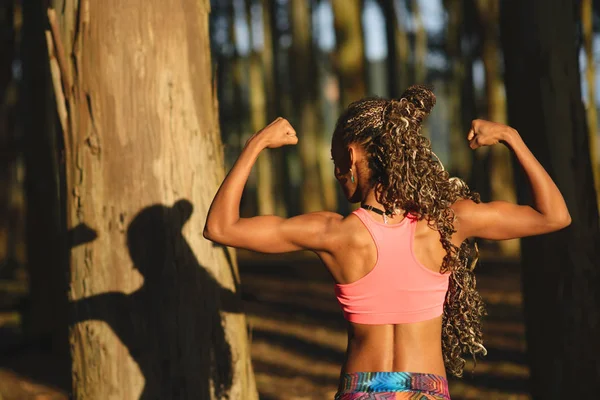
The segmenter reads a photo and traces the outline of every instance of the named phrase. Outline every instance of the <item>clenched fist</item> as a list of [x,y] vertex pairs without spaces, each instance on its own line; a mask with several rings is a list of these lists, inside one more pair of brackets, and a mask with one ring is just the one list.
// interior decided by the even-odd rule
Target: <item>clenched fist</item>
[[260,141],[264,147],[273,149],[287,145],[294,145],[298,143],[298,139],[296,135],[296,131],[286,119],[279,117],[264,128],[250,137],[247,143],[253,140]]
[[484,146],[491,146],[507,139],[508,136],[514,129],[506,125],[489,121],[478,119],[472,121],[471,128],[467,136],[467,140],[469,140],[469,146],[474,149]]

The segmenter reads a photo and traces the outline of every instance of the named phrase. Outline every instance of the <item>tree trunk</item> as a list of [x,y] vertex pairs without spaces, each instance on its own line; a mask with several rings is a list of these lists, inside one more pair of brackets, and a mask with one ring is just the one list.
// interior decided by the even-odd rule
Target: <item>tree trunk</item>
[[390,98],[399,98],[402,93],[409,85],[408,63],[409,45],[407,35],[403,26],[401,26],[396,9],[398,5],[396,1],[382,0],[377,1],[382,10],[385,18],[388,55],[388,83],[389,87],[388,91]]
[[316,86],[316,67],[312,45],[310,4],[304,0],[291,0],[292,31],[291,68],[293,80],[293,97],[297,114],[297,127],[299,134],[299,151],[303,174],[302,185],[303,213],[319,211],[324,209],[318,160],[320,143],[317,130],[317,120],[318,104]]
[[78,399],[178,399],[257,398],[250,361],[246,322],[241,311],[235,253],[203,239],[201,232],[210,202],[224,175],[223,158],[212,79],[208,35],[209,1],[185,0],[175,3],[156,0],[77,2],[55,0],[61,39],[55,36],[54,48],[62,41],[66,53],[60,69],[64,93],[55,85],[57,106],[66,105],[64,125],[66,172],[66,218],[71,237],[69,295],[72,319],[69,338],[73,361],[73,396]]
[[471,67],[470,58],[461,51],[461,42],[463,38],[463,5],[461,0],[446,0],[444,4],[447,11],[448,21],[446,28],[446,51],[451,67],[452,79],[447,83],[450,124],[450,157],[449,170],[463,179],[468,179],[471,166],[471,156],[466,140],[468,129],[464,122],[462,113],[465,112],[466,105],[462,94],[466,79],[471,77],[469,69]]
[[590,151],[591,157],[590,156],[594,178],[594,182],[599,202],[598,206],[600,207],[600,163],[598,157],[598,122],[595,93],[595,62],[593,48],[593,5],[591,0],[582,0],[581,16],[583,28],[584,44],[586,56],[586,70],[587,92],[588,103],[586,108],[587,116]]
[[365,62],[363,33],[361,21],[361,1],[357,0],[332,0],[332,4],[334,13],[334,26],[337,46],[335,63],[340,81],[340,91],[341,105],[345,108],[352,102],[364,97],[366,93],[365,78]]
[[13,275],[15,269],[19,263],[24,263],[24,254],[17,255],[17,240],[22,238],[21,230],[24,206],[16,201],[21,198],[15,180],[18,164],[18,150],[16,145],[15,122],[17,95],[17,85],[12,76],[12,67],[15,51],[15,38],[18,34],[18,30],[16,14],[20,17],[20,8],[13,0],[0,3],[0,26],[5,27],[0,34],[0,53],[2,57],[0,64],[0,199],[0,276],[6,277]]
[[[481,25],[483,29],[482,57],[485,73],[485,88],[487,104],[487,118],[498,123],[506,123],[506,103],[502,78],[498,69],[500,65],[499,46],[499,1],[477,0],[477,6]],[[482,149],[479,153],[488,159],[485,162],[488,167],[491,196],[492,200],[501,200],[516,203],[516,190],[514,184],[510,150],[504,146],[494,146]],[[496,242],[502,256],[514,258],[518,257],[520,249],[518,239]]]
[[[278,100],[276,87],[275,70],[275,61],[273,30],[272,23],[273,17],[271,14],[272,8],[269,0],[261,0],[262,11],[263,35],[262,66],[264,71],[267,121],[272,121],[279,116],[277,105]],[[273,192],[275,204],[275,213],[280,216],[285,217],[288,215],[286,207],[284,194],[286,189],[285,166],[284,151],[278,151],[270,153],[272,167],[273,181]]]
[[[600,335],[600,246],[600,233],[597,203],[589,157],[589,146],[585,114],[581,98],[580,79],[574,34],[576,5],[570,0],[545,1],[535,0],[528,2],[503,2],[501,22],[506,68],[506,86],[510,121],[553,178],[564,196],[572,217],[572,225],[556,233],[522,239],[522,269],[527,346],[534,399],[594,398],[600,391],[600,347],[597,342]],[[532,199],[522,172],[518,177],[518,194],[521,202],[532,205]]]
[[[263,55],[264,49],[259,51],[252,47],[253,37],[253,33],[251,9],[251,2],[246,2],[246,13],[250,35],[251,51],[249,57],[249,77],[250,113],[251,127],[253,132],[257,132],[266,126],[271,120],[267,121],[267,94],[265,88],[265,81],[263,73]],[[257,160],[257,207],[259,215],[275,215],[275,203],[273,179],[273,165],[270,152],[262,152]]]
[[23,68],[22,84],[20,88],[20,114],[26,175],[25,185],[26,197],[26,227],[27,261],[30,294],[29,305],[23,324],[26,338],[45,347],[56,360],[54,366],[57,376],[66,378],[59,383],[63,389],[68,390],[70,373],[68,338],[68,302],[64,295],[67,291],[68,259],[64,220],[65,183],[60,181],[60,175],[64,170],[59,150],[63,141],[57,133],[48,65],[48,54],[44,32],[47,22],[46,9],[42,1],[27,1],[23,4],[23,26],[21,40],[21,56]]
[[414,56],[415,54],[415,83],[422,84],[426,84],[427,74],[427,67],[426,62],[428,46],[427,33],[421,15],[419,1],[417,0],[411,0],[411,6],[416,28],[415,37]]

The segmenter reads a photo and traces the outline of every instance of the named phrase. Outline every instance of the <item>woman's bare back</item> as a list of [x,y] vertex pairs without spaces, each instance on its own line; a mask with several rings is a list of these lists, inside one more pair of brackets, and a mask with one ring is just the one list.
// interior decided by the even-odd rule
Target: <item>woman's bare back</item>
[[[348,334],[348,345],[345,363],[342,367],[342,373],[373,371],[401,371],[431,373],[446,377],[442,354],[441,341],[442,316],[415,323],[380,325],[372,325],[349,323]],[[366,275],[373,269],[377,260],[377,249],[372,237],[360,219],[352,214],[339,221],[339,226],[333,239],[336,250],[328,254],[322,254],[321,258],[337,283],[346,284],[354,282]],[[434,272],[439,272],[445,252],[439,240],[439,233],[427,226],[426,220],[417,222],[413,243],[413,251],[418,262]],[[396,216],[387,220],[390,225],[402,222],[403,216]],[[370,213],[370,217],[378,222],[384,222],[381,216]]]

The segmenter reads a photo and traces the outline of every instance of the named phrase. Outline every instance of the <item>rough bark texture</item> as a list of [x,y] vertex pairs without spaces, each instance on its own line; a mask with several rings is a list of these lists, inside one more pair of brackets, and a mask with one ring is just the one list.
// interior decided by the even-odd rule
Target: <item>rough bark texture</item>
[[[580,80],[575,41],[575,4],[569,0],[546,1],[536,0],[527,2],[504,2],[502,12],[502,30],[506,69],[506,83],[510,123],[521,133],[525,141],[554,179],[565,198],[573,221],[571,226],[559,232],[522,240],[523,289],[528,355],[531,369],[532,393],[535,399],[594,398],[600,391],[600,348],[597,341],[600,336],[600,246],[600,234],[597,205],[590,165],[587,129],[584,110],[581,98]],[[521,201],[531,204],[531,197],[521,173],[518,183],[518,194]]]
[[68,116],[65,132],[67,191],[67,225],[71,232],[69,299],[71,303],[70,343],[73,360],[73,396],[78,399],[213,399],[217,398],[256,399],[245,320],[241,313],[235,253],[203,239],[202,232],[208,206],[223,177],[223,156],[212,84],[208,32],[209,1],[185,0],[170,2],[155,0],[115,1],[55,0],[60,30],[68,62],[61,73],[66,97],[57,96],[57,102],[66,101]]

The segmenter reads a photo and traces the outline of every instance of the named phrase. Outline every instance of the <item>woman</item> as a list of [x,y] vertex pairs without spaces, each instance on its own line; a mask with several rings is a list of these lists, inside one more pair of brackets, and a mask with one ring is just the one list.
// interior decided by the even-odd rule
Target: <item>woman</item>
[[461,377],[465,362],[463,353],[484,354],[480,321],[485,309],[476,289],[473,269],[477,250],[466,240],[473,237],[502,240],[546,233],[566,227],[571,221],[564,199],[551,178],[522,141],[517,131],[507,126],[475,119],[467,136],[471,149],[504,142],[511,148],[527,175],[535,198],[534,208],[500,201],[482,203],[463,181],[449,176],[431,149],[429,141],[420,134],[421,124],[435,104],[435,95],[424,86],[411,86],[399,100],[364,99],[351,104],[339,118],[334,132],[331,149],[335,175],[349,201],[362,206],[346,217],[332,212],[315,212],[286,219],[275,216],[238,217],[241,195],[251,169],[261,150],[297,144],[296,131],[281,117],[251,137],[213,200],[204,231],[205,237],[220,244],[269,253],[311,250],[318,255],[335,280],[335,291],[345,317],[349,321],[347,353],[336,399],[449,399],[446,371]]

